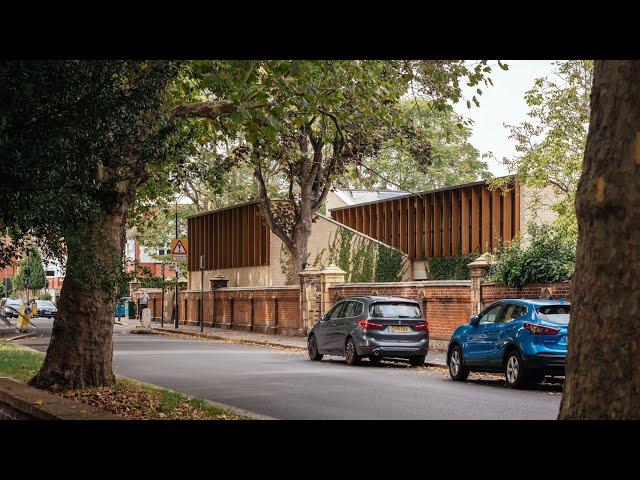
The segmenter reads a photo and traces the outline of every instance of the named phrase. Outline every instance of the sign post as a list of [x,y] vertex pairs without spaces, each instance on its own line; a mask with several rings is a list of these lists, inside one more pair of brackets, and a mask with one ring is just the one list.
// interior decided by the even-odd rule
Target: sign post
[[188,246],[188,240],[185,238],[177,238],[171,241],[171,253],[173,257],[173,261],[176,262],[176,271],[175,314],[175,329],[178,329],[179,323],[179,301],[178,297],[179,291],[179,264],[187,262]]
[[200,320],[200,331],[203,332],[203,320],[204,314],[203,316],[204,311],[203,306],[204,302],[203,293],[203,279],[205,264],[205,256],[200,254],[200,267],[201,285],[200,306],[200,310],[199,314]]

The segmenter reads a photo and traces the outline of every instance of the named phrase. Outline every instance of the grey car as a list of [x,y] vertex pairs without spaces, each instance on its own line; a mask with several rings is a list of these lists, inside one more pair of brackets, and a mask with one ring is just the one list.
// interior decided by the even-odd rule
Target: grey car
[[408,359],[413,367],[423,365],[428,349],[429,337],[428,326],[417,302],[401,297],[368,296],[366,297],[348,297],[339,302],[313,326],[308,336],[308,352],[311,360],[320,361],[324,355],[333,355],[344,356],[348,365],[358,365],[362,358],[368,358],[370,362],[376,363],[383,358],[399,358]]
[[8,298],[4,304],[4,317],[18,317],[18,312],[23,305],[23,300],[19,299]]

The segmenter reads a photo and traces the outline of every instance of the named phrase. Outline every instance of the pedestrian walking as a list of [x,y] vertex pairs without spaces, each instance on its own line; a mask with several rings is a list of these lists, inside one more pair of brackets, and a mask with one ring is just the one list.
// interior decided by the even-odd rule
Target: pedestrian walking
[[141,311],[147,308],[148,302],[148,294],[147,294],[145,289],[142,290],[142,294],[139,298],[139,302]]

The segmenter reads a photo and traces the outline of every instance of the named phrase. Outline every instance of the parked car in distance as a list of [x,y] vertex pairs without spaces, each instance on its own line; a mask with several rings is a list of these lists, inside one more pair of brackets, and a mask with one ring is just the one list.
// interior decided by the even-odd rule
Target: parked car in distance
[[394,297],[368,296],[370,297],[348,297],[339,302],[313,326],[308,335],[308,352],[311,360],[320,361],[325,354],[330,355],[344,356],[348,365],[358,365],[362,358],[368,358],[371,363],[376,363],[383,358],[397,358],[408,359],[412,366],[418,366],[423,364],[428,351],[429,337],[428,326],[417,302],[406,298]]
[[4,304],[4,317],[18,317],[18,312],[23,305],[23,300],[19,299],[8,298]]
[[547,375],[564,376],[567,351],[567,336],[570,317],[570,303],[564,300],[538,300],[507,299],[494,302],[476,316],[472,316],[469,323],[458,327],[452,335],[447,352],[447,362],[451,378],[457,381],[466,381],[470,371],[497,372],[504,372],[507,386],[514,388],[522,388],[541,381]]
[[55,318],[57,313],[57,309],[52,301],[46,300],[36,300],[36,304],[37,308],[36,316],[40,317],[44,317]]

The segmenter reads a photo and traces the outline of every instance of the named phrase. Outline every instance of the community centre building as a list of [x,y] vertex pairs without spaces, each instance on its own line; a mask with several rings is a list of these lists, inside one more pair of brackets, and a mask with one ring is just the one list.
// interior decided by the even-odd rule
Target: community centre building
[[[377,261],[390,250],[403,263],[396,282],[427,279],[426,261],[432,258],[475,253],[493,252],[502,242],[509,243],[518,235],[525,239],[529,223],[552,223],[556,215],[550,210],[556,196],[552,188],[534,189],[521,184],[512,176],[503,188],[491,188],[487,180],[417,193],[393,191],[372,191],[336,189],[327,198],[326,215],[316,213],[308,246],[308,263],[322,269],[347,254],[351,257],[348,281],[360,281],[375,274]],[[228,287],[260,286],[284,286],[291,280],[287,273],[288,252],[280,239],[270,231],[263,220],[259,201],[202,213],[188,218],[188,284],[190,289],[200,288],[199,256],[204,255],[204,285],[209,285],[210,277],[221,276],[228,278]]]

